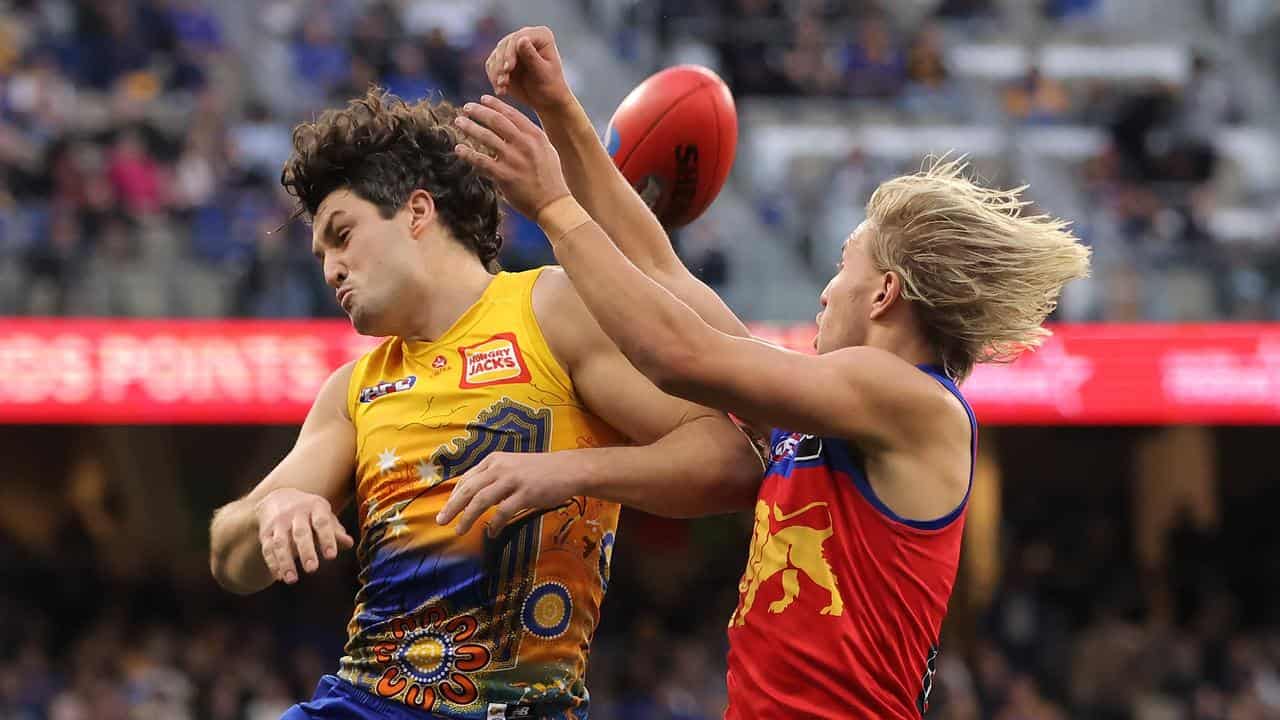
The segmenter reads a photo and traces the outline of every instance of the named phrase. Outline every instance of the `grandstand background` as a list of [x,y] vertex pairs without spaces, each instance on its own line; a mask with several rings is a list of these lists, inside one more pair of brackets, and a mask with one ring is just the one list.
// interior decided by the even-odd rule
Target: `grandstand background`
[[[314,0],[10,0],[0,3],[0,711],[0,719],[274,718],[336,666],[355,583],[351,553],[297,586],[240,599],[218,591],[207,573],[207,522],[212,508],[248,490],[287,449],[319,377],[359,349],[309,253],[309,229],[295,221],[277,181],[293,123],[379,83],[406,97],[474,98],[486,89],[480,63],[504,32],[530,22],[555,28],[573,84],[602,131],[620,97],[655,68],[691,61],[717,68],[736,92],[742,132],[735,174],[710,214],[676,237],[683,258],[767,336],[803,347],[820,290],[872,187],[936,151],[968,152],[985,178],[1007,186],[1029,182],[1039,208],[1070,218],[1095,255],[1095,277],[1068,289],[1053,344],[1014,366],[979,372],[968,385],[985,428],[960,582],[946,633],[930,718],[1249,720],[1280,716],[1280,539],[1271,523],[1280,493],[1273,452],[1280,409],[1280,166],[1280,8],[1271,0],[746,0]],[[591,670],[592,717],[643,720],[718,718],[723,698],[724,627],[736,596],[749,525],[741,516],[678,523],[626,512]],[[551,261],[537,226],[510,214],[502,262],[513,269]]]

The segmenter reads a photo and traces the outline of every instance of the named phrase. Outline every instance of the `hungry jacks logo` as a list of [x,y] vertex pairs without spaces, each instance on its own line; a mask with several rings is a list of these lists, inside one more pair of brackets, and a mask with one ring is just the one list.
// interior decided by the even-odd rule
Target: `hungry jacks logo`
[[480,343],[459,348],[463,364],[463,374],[458,387],[465,389],[491,385],[528,382],[531,378],[530,372],[519,347],[515,333],[500,333]]

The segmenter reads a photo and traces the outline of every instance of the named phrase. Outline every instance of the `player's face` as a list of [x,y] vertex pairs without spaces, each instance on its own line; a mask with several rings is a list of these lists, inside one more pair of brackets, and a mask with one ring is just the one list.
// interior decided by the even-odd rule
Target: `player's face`
[[867,245],[875,229],[865,221],[845,240],[836,274],[827,285],[820,297],[821,310],[816,317],[818,332],[814,341],[814,348],[821,353],[865,343],[873,299],[881,279],[867,250]]
[[395,301],[413,281],[412,269],[416,263],[406,210],[402,210],[389,219],[383,217],[375,205],[344,189],[339,189],[327,196],[316,211],[313,227],[313,252],[322,263],[326,283],[335,290],[338,303],[351,319],[353,325],[360,334],[379,336],[396,334],[401,322],[396,311],[406,305]]

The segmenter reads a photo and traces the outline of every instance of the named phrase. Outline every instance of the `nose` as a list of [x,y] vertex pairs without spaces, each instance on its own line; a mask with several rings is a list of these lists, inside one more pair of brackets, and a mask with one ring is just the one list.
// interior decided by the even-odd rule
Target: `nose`
[[820,306],[824,308],[828,306],[830,294],[831,283],[835,282],[833,278],[824,288],[820,295],[819,300]]
[[335,289],[339,288],[345,281],[348,276],[348,272],[344,265],[332,256],[327,256],[324,261],[324,273],[326,284]]

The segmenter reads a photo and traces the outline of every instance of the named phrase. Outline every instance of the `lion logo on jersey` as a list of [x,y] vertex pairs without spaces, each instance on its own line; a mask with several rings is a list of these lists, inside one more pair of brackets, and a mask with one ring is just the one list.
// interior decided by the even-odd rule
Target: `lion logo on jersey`
[[[829,593],[830,601],[820,614],[838,616],[843,614],[844,603],[837,585],[837,580],[823,552],[823,543],[834,534],[827,502],[813,502],[793,512],[784,514],[781,508],[759,499],[755,511],[755,522],[748,563],[739,587],[742,599],[730,622],[730,627],[744,625],[746,615],[752,610],[760,586],[777,573],[782,572],[783,597],[769,604],[769,612],[776,614],[781,613],[793,603],[800,590],[799,573],[803,572],[812,582]],[[784,526],[772,532],[771,513],[775,522],[783,523],[817,507],[823,507],[827,517],[827,526],[821,529],[798,524]]]

